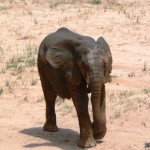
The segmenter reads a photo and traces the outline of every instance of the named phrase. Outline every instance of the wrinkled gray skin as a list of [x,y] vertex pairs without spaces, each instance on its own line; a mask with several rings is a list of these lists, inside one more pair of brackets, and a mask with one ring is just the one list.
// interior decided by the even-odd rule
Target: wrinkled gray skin
[[[103,37],[99,37],[97,41],[90,37],[84,36],[74,33],[66,28],[59,28],[56,32],[49,35],[43,40],[41,44],[39,49],[38,62],[38,69],[46,103],[46,122],[43,128],[45,131],[54,132],[59,131],[56,123],[55,102],[57,95],[63,98],[72,98],[74,105],[76,109],[79,122],[80,130],[80,138],[78,142],[78,146],[84,148],[92,147],[96,146],[96,140],[101,139],[105,136],[107,128],[106,127],[105,97],[105,84],[112,69],[112,59],[110,50],[108,45]],[[91,122],[88,111],[88,95],[91,91],[91,100],[93,112],[93,122]]]

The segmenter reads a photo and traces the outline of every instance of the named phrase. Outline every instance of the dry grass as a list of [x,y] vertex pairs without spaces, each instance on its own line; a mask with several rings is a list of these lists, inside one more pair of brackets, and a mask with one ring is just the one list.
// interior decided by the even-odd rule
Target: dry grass
[[[1,107],[0,112],[0,116],[2,120],[2,130],[7,134],[0,136],[0,141],[6,146],[0,148],[3,149],[7,146],[12,146],[16,149],[15,145],[20,144],[22,149],[23,144],[35,140],[36,143],[43,142],[41,139],[36,140],[35,137],[24,136],[16,134],[20,130],[26,127],[28,128],[37,125],[41,127],[43,125],[45,105],[37,68],[37,56],[39,44],[44,37],[50,33],[55,31],[60,27],[65,26],[78,33],[91,36],[95,38],[102,36],[108,41],[113,55],[113,71],[109,78],[109,83],[106,84],[107,92],[107,119],[109,136],[106,136],[106,142],[99,145],[98,149],[118,149],[123,147],[124,149],[142,149],[144,146],[144,141],[149,139],[147,135],[150,126],[148,114],[150,107],[150,88],[149,84],[150,64],[150,56],[148,52],[150,37],[149,22],[150,6],[148,1],[144,1],[100,0],[60,0],[56,2],[44,0],[45,1],[34,0],[24,1],[8,0],[6,1],[0,1],[1,28],[0,41],[0,101]],[[77,118],[74,106],[71,101],[61,99],[57,98],[56,108],[58,116],[58,122],[65,128],[71,128],[78,132]],[[89,105],[89,110],[92,118],[92,113],[91,105]],[[4,137],[10,137],[5,144]],[[69,149],[75,148],[71,142]],[[134,128],[134,131],[130,131],[129,128]],[[119,131],[114,133],[114,128]],[[47,146],[41,147],[45,150]],[[61,145],[61,141],[60,143],[54,145]],[[131,139],[126,137],[132,137]]]

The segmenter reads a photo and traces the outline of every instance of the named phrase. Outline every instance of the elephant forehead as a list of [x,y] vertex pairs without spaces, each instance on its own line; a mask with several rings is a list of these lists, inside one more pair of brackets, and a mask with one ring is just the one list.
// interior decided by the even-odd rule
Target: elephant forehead
[[105,53],[104,50],[99,48],[99,47],[96,46],[92,48],[89,48],[89,52],[87,56],[88,59],[92,62],[93,62],[93,63],[98,61],[102,56],[104,56]]
[[97,55],[101,58],[103,58],[106,62],[111,64],[112,63],[112,59],[111,54],[109,50],[109,48],[108,50],[105,46],[101,45],[97,45],[99,46],[94,47],[94,51],[96,51]]
[[97,56],[102,55],[104,55],[106,53],[106,49],[103,49],[105,48],[98,45],[95,46],[91,48],[88,48],[90,52],[90,54],[93,54]]

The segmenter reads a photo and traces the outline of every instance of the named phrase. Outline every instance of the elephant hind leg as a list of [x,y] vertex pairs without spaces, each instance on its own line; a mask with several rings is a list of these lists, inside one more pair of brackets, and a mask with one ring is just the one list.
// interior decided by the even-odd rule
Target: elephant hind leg
[[40,71],[39,69],[39,73],[41,81],[43,91],[46,104],[46,121],[43,127],[43,130],[46,131],[53,132],[57,132],[58,130],[58,128],[56,122],[55,104],[55,102],[57,95],[53,89],[48,79],[47,79],[45,74],[43,73],[45,72],[40,72]]

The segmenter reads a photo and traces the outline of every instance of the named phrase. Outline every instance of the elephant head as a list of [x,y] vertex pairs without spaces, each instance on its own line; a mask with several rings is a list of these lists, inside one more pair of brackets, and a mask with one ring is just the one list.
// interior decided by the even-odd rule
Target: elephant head
[[59,69],[61,70],[65,77],[66,78],[68,79],[70,83],[76,85],[80,85],[81,81],[84,79],[89,87],[91,94],[91,98],[93,111],[94,127],[95,132],[98,132],[105,122],[102,121],[103,119],[101,114],[102,110],[100,110],[101,104],[102,86],[103,88],[104,83],[106,83],[112,68],[112,60],[111,53],[109,47],[107,43],[104,39],[103,37],[99,37],[97,41],[91,40],[88,43],[87,40],[79,39],[62,39],[56,42],[46,53],[46,57],[49,62],[54,68]]

